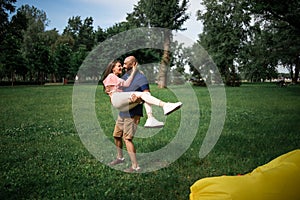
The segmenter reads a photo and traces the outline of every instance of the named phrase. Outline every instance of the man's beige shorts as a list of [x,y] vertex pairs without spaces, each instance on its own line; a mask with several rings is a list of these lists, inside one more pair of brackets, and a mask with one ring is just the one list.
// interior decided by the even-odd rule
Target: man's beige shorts
[[137,129],[137,125],[138,125],[140,120],[140,116],[136,116],[132,118],[121,118],[119,115],[118,118],[116,122],[113,134],[114,137],[122,137],[125,139],[133,139],[133,138],[135,134]]

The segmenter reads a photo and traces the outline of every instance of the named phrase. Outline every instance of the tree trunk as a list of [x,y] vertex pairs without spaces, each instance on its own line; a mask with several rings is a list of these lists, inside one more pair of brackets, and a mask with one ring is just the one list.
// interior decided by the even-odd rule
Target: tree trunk
[[164,33],[164,47],[163,56],[160,64],[158,76],[158,88],[166,88],[167,86],[167,76],[168,68],[170,64],[170,51],[169,53],[171,38],[171,31],[169,30],[165,30]]
[[230,70],[228,64],[225,64],[224,67],[224,76],[226,85],[229,85],[230,87],[230,81],[231,79],[230,74]]
[[290,66],[290,77],[293,79],[291,80],[295,80],[292,78],[294,77],[293,68],[293,64],[290,64],[289,68]]
[[51,81],[52,83],[56,83],[57,82],[56,77],[54,73],[52,73],[51,76]]
[[39,72],[39,76],[40,84],[43,85],[44,84],[45,74],[44,72]]
[[299,76],[300,66],[300,56],[297,56],[295,64],[295,74],[293,79],[293,83],[297,84]]
[[11,86],[14,86],[15,78],[15,72],[13,69],[11,72]]

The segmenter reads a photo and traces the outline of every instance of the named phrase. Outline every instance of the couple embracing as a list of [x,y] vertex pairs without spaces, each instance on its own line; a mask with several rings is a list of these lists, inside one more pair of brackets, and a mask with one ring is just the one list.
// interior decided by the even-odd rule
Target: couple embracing
[[[162,107],[165,115],[167,115],[178,109],[182,106],[182,102],[171,103],[163,101],[151,95],[148,80],[138,69],[138,62],[134,56],[129,56],[124,61],[123,67],[120,61],[117,60],[110,63],[107,67],[102,76],[105,92],[110,96],[111,104],[120,111],[115,125],[113,134],[116,147],[117,147],[117,159],[113,161],[109,165],[116,165],[124,162],[122,147],[123,147],[123,139],[126,146],[132,164],[130,168],[125,170],[125,172],[137,172],[141,170],[136,159],[136,151],[132,140],[134,136],[141,118],[143,115],[143,104],[147,114],[147,119],[144,127],[149,128],[159,128],[164,126],[164,123],[157,120],[152,113],[152,105]],[[125,68],[126,72],[124,76],[120,78],[122,74],[122,67]]]

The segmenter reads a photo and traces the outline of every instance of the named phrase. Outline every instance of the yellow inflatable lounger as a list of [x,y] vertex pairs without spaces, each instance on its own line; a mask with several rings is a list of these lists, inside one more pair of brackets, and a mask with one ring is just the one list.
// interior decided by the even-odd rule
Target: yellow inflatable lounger
[[205,178],[196,181],[191,187],[190,200],[300,200],[300,150],[295,150],[280,156],[266,164],[258,167],[250,173],[240,176],[225,176]]

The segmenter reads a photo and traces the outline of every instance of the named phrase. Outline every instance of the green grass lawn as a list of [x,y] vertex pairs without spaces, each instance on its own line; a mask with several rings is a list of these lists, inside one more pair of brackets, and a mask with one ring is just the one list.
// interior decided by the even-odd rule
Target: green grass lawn
[[[178,160],[166,167],[154,172],[138,174],[128,174],[111,168],[103,164],[90,154],[81,141],[74,126],[72,111],[72,86],[56,86],[0,87],[0,146],[1,161],[0,188],[0,199],[156,199],[188,199],[191,185],[200,178],[223,175],[234,175],[248,173],[258,166],[266,163],[278,156],[300,147],[300,86],[290,86],[286,88],[280,88],[272,84],[245,84],[238,88],[226,88],[227,104],[227,113],[224,127],[222,134],[213,150],[203,159],[199,159],[199,151],[210,122],[210,98],[207,88],[193,87],[198,99],[201,116],[196,137],[188,149]],[[181,116],[179,111],[164,118],[156,108],[157,119],[166,120],[166,126],[157,134],[149,138],[136,138],[134,141],[138,152],[149,152],[159,149],[169,143],[176,133]],[[97,117],[106,135],[113,141],[112,134],[114,124],[114,116],[112,115],[108,97],[102,93],[102,86],[98,87],[96,97],[96,103]],[[163,99],[175,101],[176,97],[168,90],[159,90],[152,84],[151,89],[153,95]],[[126,164],[121,164],[120,169],[129,167],[128,159]],[[145,130],[141,127],[137,134],[143,134]],[[183,109],[188,109],[194,105],[184,105]],[[191,118],[195,117],[191,108]],[[112,157],[106,159],[112,159],[115,152],[111,152]],[[143,117],[141,125],[146,121]]]

